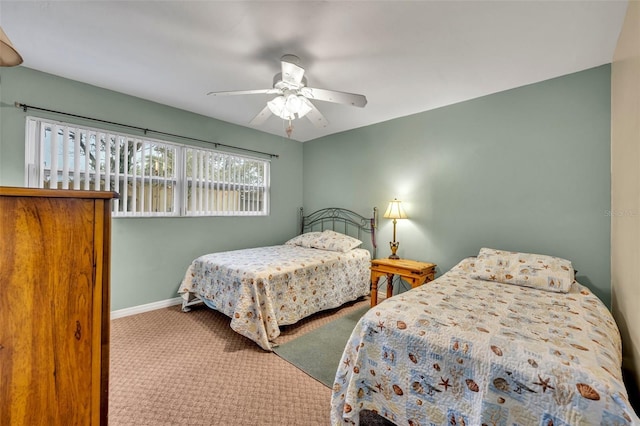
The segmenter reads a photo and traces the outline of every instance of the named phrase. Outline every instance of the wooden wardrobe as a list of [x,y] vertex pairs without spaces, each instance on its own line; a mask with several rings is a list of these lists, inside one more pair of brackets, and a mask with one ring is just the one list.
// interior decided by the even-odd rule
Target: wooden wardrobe
[[117,197],[117,193],[90,191],[55,190],[0,187],[0,425],[14,426],[27,425],[107,425],[110,321],[110,263],[111,199]]

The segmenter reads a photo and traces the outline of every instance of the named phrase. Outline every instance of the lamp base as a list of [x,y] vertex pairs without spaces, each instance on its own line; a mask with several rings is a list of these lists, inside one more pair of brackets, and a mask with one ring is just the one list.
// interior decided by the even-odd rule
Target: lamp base
[[394,242],[390,242],[390,247],[392,254],[387,258],[392,259],[399,259],[399,257],[396,253],[398,249],[399,245],[399,242],[393,241]]

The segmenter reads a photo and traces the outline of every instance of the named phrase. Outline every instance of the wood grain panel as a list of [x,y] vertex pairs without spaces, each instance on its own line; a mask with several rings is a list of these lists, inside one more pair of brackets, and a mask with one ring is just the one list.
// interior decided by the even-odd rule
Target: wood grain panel
[[104,294],[108,294],[108,264],[104,266],[103,261],[108,259],[109,248],[105,248],[104,229],[109,230],[108,202],[88,198],[27,196],[19,195],[4,196],[0,188],[0,310],[0,425],[82,425],[106,423],[106,404],[108,368],[108,336],[103,336],[105,328],[108,334],[108,312],[103,310]]

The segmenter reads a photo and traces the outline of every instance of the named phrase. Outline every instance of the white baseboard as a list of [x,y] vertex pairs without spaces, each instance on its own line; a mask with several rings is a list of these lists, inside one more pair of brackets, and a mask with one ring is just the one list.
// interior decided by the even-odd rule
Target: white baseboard
[[112,320],[115,319],[137,314],[151,311],[172,306],[177,305],[182,303],[183,300],[180,296],[175,298],[169,299],[150,303],[146,304],[118,310],[112,311],[110,316]]

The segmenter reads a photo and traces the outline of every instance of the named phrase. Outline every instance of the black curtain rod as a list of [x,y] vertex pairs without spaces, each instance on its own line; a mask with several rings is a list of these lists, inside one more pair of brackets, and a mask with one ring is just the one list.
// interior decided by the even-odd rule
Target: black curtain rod
[[52,113],[103,123],[113,125],[134,129],[144,132],[145,136],[149,132],[161,135],[184,139],[211,144],[213,144],[215,148],[222,147],[268,156],[272,158],[279,158],[279,154],[273,154],[250,149],[233,146],[191,137],[185,136],[144,128],[137,126],[125,124],[94,118],[44,108],[15,102],[15,106],[22,109],[25,112],[30,109]]

